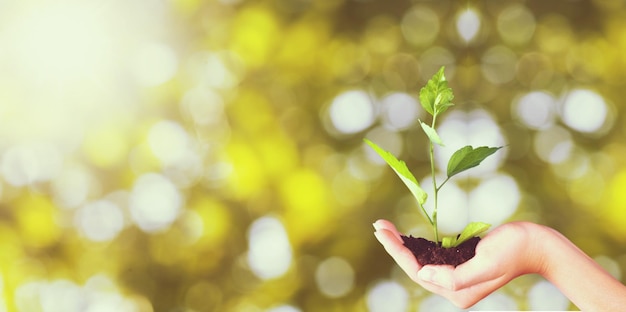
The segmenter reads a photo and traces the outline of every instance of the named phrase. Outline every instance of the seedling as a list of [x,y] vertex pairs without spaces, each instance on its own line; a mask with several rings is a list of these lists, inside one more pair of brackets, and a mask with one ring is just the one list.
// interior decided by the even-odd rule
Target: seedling
[[[502,147],[489,147],[483,146],[475,148],[469,145],[461,148],[454,153],[448,161],[447,170],[447,176],[444,181],[438,184],[435,174],[434,145],[445,146],[435,129],[438,117],[452,106],[453,93],[447,82],[444,73],[444,67],[441,67],[420,91],[419,98],[421,105],[432,117],[431,125],[429,125],[420,120],[420,125],[429,140],[430,167],[434,192],[434,207],[431,215],[424,208],[428,195],[420,186],[417,180],[407,167],[405,162],[399,160],[393,155],[369,140],[364,141],[377,152],[395,172],[409,189],[417,201],[419,207],[434,230],[435,242],[439,242],[439,237],[437,219],[438,195],[442,187],[454,176],[468,169],[478,166],[483,160]],[[445,248],[456,247],[467,240],[488,230],[491,225],[481,222],[470,222],[458,236],[448,237],[442,237],[441,246]]]

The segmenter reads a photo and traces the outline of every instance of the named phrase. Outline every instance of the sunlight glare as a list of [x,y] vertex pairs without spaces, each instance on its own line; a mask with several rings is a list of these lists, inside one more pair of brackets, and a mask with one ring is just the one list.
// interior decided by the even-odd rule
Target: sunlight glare
[[133,69],[137,81],[141,86],[151,87],[160,85],[172,79],[176,72],[178,67],[178,60],[172,48],[162,43],[150,43],[141,47],[137,53]]
[[34,7],[24,5],[22,9],[9,24],[8,29],[7,47],[9,47],[9,57],[13,62],[13,67],[19,75],[18,77],[26,79],[31,82],[35,80],[39,86],[54,87],[60,85],[68,86],[78,82],[87,77],[97,76],[108,73],[116,57],[113,49],[118,34],[112,32],[113,28],[112,19],[105,15],[91,2],[84,2],[54,1],[42,6]]

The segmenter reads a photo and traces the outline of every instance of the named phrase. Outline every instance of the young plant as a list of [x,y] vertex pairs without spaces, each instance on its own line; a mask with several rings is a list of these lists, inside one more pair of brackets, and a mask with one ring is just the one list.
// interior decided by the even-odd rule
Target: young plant
[[[444,75],[444,67],[441,67],[420,91],[419,98],[421,105],[432,117],[431,125],[429,125],[420,120],[420,125],[429,140],[430,167],[434,192],[434,206],[432,214],[428,214],[424,206],[429,195],[420,187],[417,180],[407,167],[405,163],[369,140],[363,140],[378,153],[395,172],[409,189],[417,201],[418,205],[434,230],[435,242],[439,242],[439,237],[437,219],[438,195],[440,190],[450,178],[468,169],[478,166],[483,160],[502,147],[489,147],[483,146],[475,148],[468,146],[462,147],[451,156],[447,166],[447,176],[444,181],[438,184],[435,173],[434,152],[434,144],[445,146],[435,129],[438,117],[453,105],[452,100],[454,96]],[[481,222],[470,222],[458,236],[442,237],[441,246],[445,248],[456,247],[467,240],[486,231],[491,225]]]

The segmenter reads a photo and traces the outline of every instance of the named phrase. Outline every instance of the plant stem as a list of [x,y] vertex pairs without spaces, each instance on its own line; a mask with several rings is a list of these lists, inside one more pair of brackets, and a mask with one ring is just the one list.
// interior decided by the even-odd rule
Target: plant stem
[[443,186],[450,178],[451,177],[447,177],[437,188],[436,191],[438,192]]
[[[436,244],[439,242],[438,235],[437,209],[438,205],[438,193],[439,189],[437,186],[435,173],[434,156],[434,144],[429,139],[429,145],[430,149],[429,151],[431,170],[431,174],[433,183],[434,195],[434,207],[432,215],[432,222],[434,233],[435,239]],[[435,127],[437,114],[436,111],[433,115],[433,119],[432,121],[431,128],[435,129]]]

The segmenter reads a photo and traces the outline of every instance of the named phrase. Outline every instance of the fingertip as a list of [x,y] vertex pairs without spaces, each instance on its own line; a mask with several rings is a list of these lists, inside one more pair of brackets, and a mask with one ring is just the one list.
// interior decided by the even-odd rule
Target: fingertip
[[377,231],[383,228],[384,228],[383,223],[387,220],[382,219],[378,219],[372,224],[375,230]]
[[376,230],[385,229],[395,229],[395,227],[392,222],[389,221],[385,219],[377,219],[373,224],[373,225]]
[[374,232],[375,237],[377,238],[380,243],[386,246],[391,245],[402,244],[401,240],[399,241],[394,233],[386,229],[382,228]]
[[374,232],[374,235],[379,242],[384,245],[385,239],[383,237],[383,233],[382,235],[380,230],[379,232],[378,230]]
[[393,223],[387,220],[383,219],[379,219],[373,223],[373,225],[376,231],[383,231],[383,230],[387,231],[391,233],[395,236],[398,241],[403,242],[402,237]]

